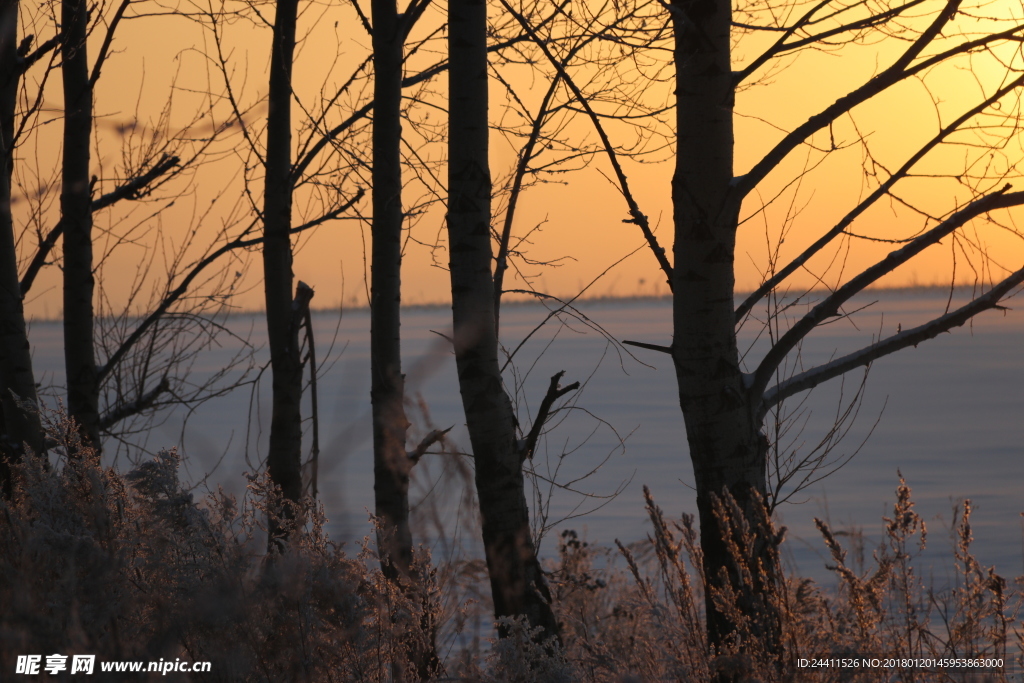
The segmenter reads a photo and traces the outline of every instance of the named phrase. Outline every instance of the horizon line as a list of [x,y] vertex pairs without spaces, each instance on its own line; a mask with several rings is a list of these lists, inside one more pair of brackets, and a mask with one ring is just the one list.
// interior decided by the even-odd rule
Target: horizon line
[[[643,294],[621,295],[609,294],[588,296],[573,300],[573,305],[580,304],[610,302],[641,301],[648,302],[672,300],[672,293],[663,294]],[[933,285],[871,286],[860,292],[889,292],[887,293],[962,290],[974,288],[978,285],[967,284],[947,285],[931,284]],[[344,312],[364,312],[369,310],[369,305],[342,305],[311,307],[310,314],[336,313],[340,310]],[[229,317],[265,314],[265,308],[229,308],[215,315]],[[451,306],[451,301],[443,301],[403,304],[402,309],[427,310]],[[521,306],[543,303],[539,297],[530,298],[522,294],[522,297],[501,302],[503,306]],[[48,323],[62,321],[62,313],[52,317],[34,316],[26,316],[26,323]],[[832,291],[827,288],[821,287],[804,291],[803,295]],[[753,290],[734,291],[734,297],[738,299],[748,296]],[[552,301],[564,301],[550,295],[540,295]],[[986,283],[985,287],[990,287],[992,283]],[[142,314],[131,317],[141,317]]]

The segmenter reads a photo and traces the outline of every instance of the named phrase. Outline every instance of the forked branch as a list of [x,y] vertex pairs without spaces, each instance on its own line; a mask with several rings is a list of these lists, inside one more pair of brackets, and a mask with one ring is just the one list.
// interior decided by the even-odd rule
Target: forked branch
[[[118,187],[112,191],[92,201],[91,210],[95,213],[123,199],[138,199],[145,196],[147,186],[155,180],[169,171],[180,163],[179,157],[164,155],[151,169]],[[39,272],[46,263],[46,260],[63,233],[64,227],[62,221],[58,222],[41,242],[21,281],[20,288],[22,299],[26,296]]]
[[416,464],[428,450],[432,446],[436,443],[443,441],[445,436],[455,427],[453,426],[443,430],[435,429],[428,433],[421,441],[414,450],[407,453],[407,455],[412,464]]
[[523,443],[520,452],[520,463],[532,458],[542,430],[549,416],[555,401],[559,398],[570,392],[577,390],[581,386],[578,381],[564,387],[559,387],[559,382],[565,373],[564,369],[552,376],[548,387],[530,431]]
[[11,77],[19,77],[23,75],[41,58],[59,46],[63,38],[63,33],[58,33],[30,53],[28,51],[31,47],[34,36],[30,35],[25,37],[19,47],[18,52],[18,63]]
[[800,30],[811,25],[816,14],[830,4],[831,0],[821,0],[791,26],[783,29],[784,33],[776,42],[741,71],[736,72],[734,82],[738,85],[774,57],[784,53],[799,49],[851,31],[859,31],[885,23],[925,1],[923,0],[912,0],[905,4],[890,8],[885,11],[811,35],[790,41]]
[[109,432],[115,425],[123,420],[138,414],[154,406],[157,400],[162,394],[170,391],[169,379],[165,375],[156,386],[140,395],[137,399],[115,405],[104,415],[99,418],[99,429],[104,432]]
[[765,296],[833,240],[844,232],[860,215],[888,193],[896,183],[907,177],[912,168],[937,146],[966,123],[1013,91],[1024,85],[1024,75],[1009,83],[944,127],[930,140],[913,154],[899,169],[894,172],[867,197],[856,206],[838,223],[798,256],[767,280],[744,300],[736,310],[736,323],[741,322],[754,306]]
[[857,368],[865,366],[877,359],[907,347],[917,345],[963,324],[981,312],[1000,307],[1000,299],[1016,286],[1024,282],[1024,267],[1005,279],[988,292],[956,310],[917,327],[903,331],[850,354],[793,376],[770,389],[765,393],[760,410],[762,416],[773,406],[796,394],[813,388],[824,382]]
[[630,218],[622,222],[633,223],[639,226],[651,250],[665,275],[670,292],[673,286],[672,267],[668,260],[665,249],[660,246],[650,227],[648,217],[641,211],[630,190],[626,176],[619,162],[613,146],[589,100],[582,92],[564,66],[551,52],[546,41],[540,38],[524,16],[513,8],[507,0],[501,0],[502,5],[517,21],[529,37],[542,52],[571,91],[591,120],[605,150],[629,209]]
[[951,0],[940,17],[913,43],[895,63],[859,87],[837,100],[788,134],[746,174],[735,178],[733,188],[733,200],[737,203],[751,191],[780,163],[795,149],[814,134],[856,107],[880,94],[895,84],[921,73],[955,56],[982,50],[993,44],[1006,40],[1020,40],[1024,31],[1024,24],[1019,24],[1009,29],[962,43],[911,65],[910,64],[941,31],[954,12],[959,0]]
[[1009,184],[1001,190],[977,199],[936,226],[899,249],[889,253],[885,258],[856,276],[813,308],[786,332],[765,356],[754,374],[751,390],[755,395],[762,393],[781,362],[817,325],[836,314],[844,303],[873,283],[976,217],[990,211],[1024,204],[1024,192],[1008,192]]

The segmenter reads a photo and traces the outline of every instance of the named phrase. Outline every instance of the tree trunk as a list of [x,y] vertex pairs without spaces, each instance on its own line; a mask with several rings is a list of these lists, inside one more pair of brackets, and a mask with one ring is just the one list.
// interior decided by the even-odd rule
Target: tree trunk
[[517,447],[513,407],[503,387],[499,365],[493,289],[490,217],[491,183],[488,161],[488,86],[486,42],[486,2],[482,0],[451,0],[449,7],[449,180],[448,226],[455,354],[461,394],[475,460],[475,480],[481,509],[483,538],[496,617],[525,615],[531,625],[543,627],[545,636],[557,634],[557,626],[532,540],[520,453]]
[[92,92],[86,46],[87,42],[88,8],[86,0],[62,0],[61,19],[64,36],[61,46],[64,107],[61,219],[64,230],[63,306],[65,363],[69,414],[77,422],[86,443],[100,450],[98,403],[99,390],[93,340],[94,324],[93,294],[94,288],[90,165],[90,143],[92,127]]
[[[766,442],[760,431],[759,396],[752,396],[745,385],[739,362],[735,329],[733,264],[739,205],[730,191],[733,174],[733,85],[730,66],[730,5],[728,0],[674,0],[673,7],[677,80],[677,164],[672,183],[675,235],[673,356],[696,485],[705,576],[710,585],[720,585],[724,576],[740,596],[773,589],[771,585],[742,586],[725,541],[732,533],[727,522],[715,514],[715,500],[727,492],[735,499],[755,537],[755,557],[741,558],[752,567],[760,560],[768,583],[780,575],[760,506],[766,493]],[[708,590],[706,604],[709,641],[719,652],[739,629],[749,628],[772,655],[777,654],[780,640],[778,615],[768,606],[743,605],[748,624],[735,624],[718,610]]]
[[278,0],[273,35],[268,103],[267,146],[265,166],[263,263],[266,313],[272,372],[272,417],[268,458],[269,475],[287,500],[298,501],[301,497],[301,419],[302,367],[297,340],[297,321],[292,309],[292,250],[290,242],[292,190],[291,167],[291,78],[298,5],[298,0]]
[[[423,638],[410,638],[409,658],[420,680],[431,680],[442,670],[436,650],[436,627],[431,610],[429,591],[420,578],[412,575],[413,545],[409,514],[409,487],[412,468],[417,460],[405,451],[409,423],[404,408],[404,378],[401,365],[401,275],[403,211],[402,207],[401,122],[401,96],[403,69],[404,31],[396,0],[373,0],[371,6],[373,26],[374,91],[372,189],[371,338],[371,395],[373,430],[375,513],[379,521],[377,536],[382,572],[390,580],[399,584],[411,600],[419,601],[424,609],[418,627]],[[405,679],[405,661],[393,661],[395,680]]]
[[0,5],[0,173],[0,303],[0,489],[6,498],[11,494],[12,481],[8,462],[17,462],[28,450],[40,456],[43,452],[43,434],[38,414],[35,410],[37,399],[31,356],[20,290],[16,244],[11,204],[16,100],[20,77],[17,48],[17,35],[19,4],[16,0],[1,0]]
[[399,19],[396,0],[372,0],[374,69],[372,266],[371,271],[371,393],[373,428],[375,511],[382,525],[377,534],[383,573],[391,580],[408,574],[412,560],[412,540],[410,527],[408,494],[412,460],[405,454],[408,423],[404,409],[404,385],[401,364],[400,310],[401,292],[402,171],[400,154],[401,132],[401,90],[403,43],[399,29]]

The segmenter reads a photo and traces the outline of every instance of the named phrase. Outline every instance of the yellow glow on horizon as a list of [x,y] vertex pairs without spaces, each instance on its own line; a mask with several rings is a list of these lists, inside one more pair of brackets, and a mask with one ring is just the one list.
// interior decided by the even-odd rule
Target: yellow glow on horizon
[[[736,253],[736,289],[755,288],[769,269],[775,242],[786,235],[777,253],[782,262],[794,257],[872,190],[863,170],[894,169],[941,126],[1006,79],[1005,63],[1024,69],[1019,44],[1000,48],[996,55],[978,54],[899,85],[813,137],[814,145],[843,147],[829,156],[803,146],[792,154],[747,201]],[[538,289],[569,298],[594,281],[587,296],[667,294],[667,287],[636,226],[624,223],[626,207],[602,155],[596,155],[587,168],[532,187],[523,195],[517,216],[517,235],[531,232],[528,257],[556,266],[525,265],[523,272]],[[111,178],[122,159],[122,142],[156,128],[167,93],[174,87],[174,105],[168,114],[169,129],[183,128],[210,93],[224,96],[208,60],[214,51],[210,34],[183,17],[155,17],[124,22],[96,94],[101,139],[94,165],[100,178]],[[178,199],[131,206],[96,219],[99,245],[112,245],[112,233],[127,210],[165,228],[164,242],[126,243],[101,267],[111,311],[128,295],[140,263],[153,273],[162,272],[175,246],[192,239],[189,254],[196,257],[224,224],[243,225],[252,212],[241,181],[242,167],[256,163],[236,131],[211,163],[181,181]],[[771,75],[771,83],[743,90],[737,97],[735,170],[743,174],[788,131],[889,65],[907,42],[886,41],[829,52],[808,51],[782,59],[787,68]],[[369,51],[369,40],[349,6],[309,4],[299,24],[306,37],[297,54],[295,120],[331,96]],[[315,306],[366,305],[368,228],[356,221],[338,221],[298,237],[294,275],[316,288]],[[956,258],[958,279],[998,279],[1002,268],[1018,267],[1024,255],[1020,237],[1007,230],[987,229],[932,249],[883,281],[888,286],[948,284]],[[416,218],[403,263],[403,298],[409,304],[445,302],[449,297],[442,207],[435,205]],[[253,135],[261,132],[270,33],[265,24],[235,19],[225,30],[224,54],[234,72],[233,95],[251,110],[246,117]],[[623,162],[636,198],[651,220],[662,246],[672,251],[671,154],[658,163]],[[862,269],[899,245],[855,239],[837,242],[791,279],[795,289],[835,285],[841,275],[835,259],[845,260],[842,275]],[[897,202],[885,201],[862,216],[850,231],[866,237],[893,239],[911,236],[926,226],[925,218]],[[907,181],[900,197],[942,215],[971,196],[965,185],[947,177]],[[22,149],[22,157],[41,168],[40,178],[22,176],[26,188],[53,183],[60,145],[57,121],[50,123]],[[985,161],[977,149],[960,144],[935,150],[921,166],[924,172],[952,177]],[[235,305],[253,310],[263,307],[258,253],[247,261],[225,260],[230,278],[238,271]],[[59,270],[50,266],[41,276],[28,301],[29,315],[57,315],[60,305]],[[492,137],[492,173],[496,182],[510,174],[517,150],[497,132]],[[318,198],[312,188],[302,188],[295,197],[296,224],[314,216]],[[1022,162],[1020,133],[991,163],[1002,172]],[[522,68],[511,70],[525,97],[537,98],[546,85]],[[998,0],[983,7],[995,19],[1020,18],[1022,10],[1014,0]],[[957,19],[966,32],[985,30],[993,24],[978,9]],[[333,104],[322,125],[330,127],[350,111],[358,92]],[[735,53],[740,64],[761,52],[763,40],[751,38],[740,43]],[[50,79],[45,99],[52,110],[60,108],[59,79]],[[492,115],[502,116],[503,89],[492,80]],[[409,203],[427,187],[409,173]],[[427,48],[416,56],[416,69],[441,57]],[[589,124],[581,119],[569,131],[594,140]],[[55,207],[51,199],[37,227],[53,224]],[[863,135],[879,167],[867,164],[859,140]],[[422,153],[436,162],[444,150],[436,142]],[[434,96],[443,99],[445,76],[432,81]],[[821,164],[800,183],[789,185],[808,165]],[[670,84],[651,87],[650,97],[666,96]],[[524,288],[526,282],[510,273],[507,288]],[[193,237],[184,228],[199,220],[204,227]],[[252,173],[255,201],[260,190],[259,173]],[[163,285],[157,277],[140,301]],[[134,132],[113,134],[137,119]],[[969,143],[977,133],[965,132],[956,141]],[[439,7],[425,21],[442,22]],[[778,199],[761,213],[760,204],[778,195]],[[35,241],[31,237],[21,244],[26,255]],[[1008,99],[1003,112],[1017,105]]]

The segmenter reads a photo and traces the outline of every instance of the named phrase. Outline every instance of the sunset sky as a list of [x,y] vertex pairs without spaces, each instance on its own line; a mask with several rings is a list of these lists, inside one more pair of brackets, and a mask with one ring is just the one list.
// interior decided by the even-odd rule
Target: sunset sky
[[[900,85],[814,138],[819,149],[798,149],[746,203],[736,256],[737,290],[748,290],[759,284],[779,237],[782,264],[830,227],[874,187],[865,175],[864,138],[877,163],[894,170],[939,128],[1007,79],[1008,71],[1024,68],[1019,44],[996,55],[975,54]],[[109,191],[123,174],[125,147],[152,142],[154,130],[184,130],[205,107],[216,112],[190,130],[193,146],[229,118],[228,91],[217,68],[214,34],[198,20],[210,5],[192,4],[187,16],[175,16],[153,3],[132,3],[136,18],[122,22],[97,88],[94,108],[99,121],[93,164],[101,192]],[[249,200],[259,202],[263,176],[236,125],[210,146],[210,159],[150,198],[97,216],[97,257],[119,238],[123,243],[102,264],[100,278],[111,310],[123,304],[140,281],[139,303],[166,286],[165,270],[182,242],[188,245],[186,262],[225,242],[218,230],[234,236],[252,219]],[[516,222],[519,237],[538,226],[523,249],[528,259],[554,264],[523,266],[536,290],[571,298],[596,279],[586,296],[666,294],[667,288],[636,226],[621,222],[628,214],[603,155],[595,155],[585,169],[547,177],[524,194]],[[874,38],[868,44],[783,56],[772,74],[737,96],[735,173],[742,174],[786,132],[887,66],[906,42]],[[369,40],[350,5],[308,5],[299,21],[305,35],[296,60],[296,126],[304,123],[369,54]],[[316,307],[365,306],[368,230],[363,221],[343,220],[322,226],[299,238],[294,275],[314,287]],[[954,257],[957,281],[993,280],[1024,258],[1019,231],[1024,214],[1002,214],[1002,226],[982,226],[931,250],[884,281],[887,286],[949,284]],[[1022,157],[1020,132],[1000,133],[1009,141],[993,155],[977,143],[992,130],[965,131],[926,160],[920,172],[931,177],[910,180],[897,190],[900,197],[937,215],[949,212],[971,195],[955,178],[969,168],[1014,180]],[[60,80],[53,74],[46,83],[43,116],[23,143],[16,164],[16,211],[29,232],[20,243],[26,259],[32,254],[36,230],[54,224],[59,194]],[[247,134],[261,142],[271,30],[256,17],[272,18],[272,3],[257,3],[220,27],[233,96],[246,113]],[[448,300],[443,210],[436,201],[413,221],[404,262],[404,301],[410,305]],[[653,126],[646,160],[624,162],[632,189],[663,246],[671,248],[671,115]],[[893,245],[856,239],[837,243],[791,281],[795,288],[834,283],[893,249]],[[870,210],[852,229],[860,235],[893,239],[914,235],[926,225],[924,217],[893,201]],[[233,305],[251,310],[263,307],[258,254],[236,254],[219,262],[236,292]],[[42,273],[27,301],[29,316],[60,315],[59,269],[51,266]],[[529,106],[535,106],[548,83],[520,65],[499,72]],[[497,184],[512,172],[518,141],[496,131],[492,136],[492,173]],[[417,115],[426,127],[442,121],[446,76],[434,77]],[[364,80],[328,108],[322,125],[333,126],[371,95]],[[651,108],[670,100],[669,84],[645,85],[630,65],[622,65],[619,77],[634,86]],[[406,125],[408,143],[443,181],[443,142],[425,143]],[[768,44],[759,36],[742,36],[736,43],[733,68],[741,68]],[[511,100],[497,79],[492,79],[492,118],[507,123],[514,119]],[[315,217],[321,195],[301,187],[295,201],[295,224]],[[410,62],[409,73],[440,59],[444,41],[426,44]],[[1020,19],[1024,11],[1016,0],[987,4],[987,17]],[[582,117],[562,131],[568,139],[595,142],[594,132]],[[424,37],[443,23],[443,4],[426,14],[414,36]],[[995,21],[964,12],[956,24],[966,32],[983,31]],[[410,170],[405,205],[428,198],[426,187]],[[43,16],[26,18],[25,33],[50,34],[53,23]],[[343,195],[368,188],[364,167],[345,181]],[[1019,113],[1018,95],[1001,103],[999,115]],[[626,144],[634,133],[611,122],[608,130]],[[667,53],[653,54],[643,73],[655,73]],[[29,94],[44,75],[41,64],[28,74]],[[96,30],[90,48],[95,57],[104,31]],[[833,141],[840,150],[825,156],[822,150]],[[525,287],[518,276],[506,288]],[[369,212],[369,194],[358,207]],[[814,169],[795,184],[805,166]],[[368,164],[368,139],[361,149]],[[762,213],[759,205],[777,197]]]

